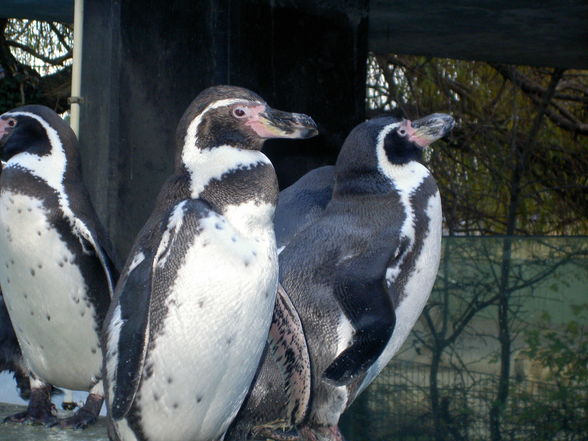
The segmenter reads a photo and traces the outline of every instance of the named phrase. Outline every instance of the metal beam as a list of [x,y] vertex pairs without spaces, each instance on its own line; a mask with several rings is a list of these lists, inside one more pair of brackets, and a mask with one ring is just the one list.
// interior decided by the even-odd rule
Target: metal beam
[[369,47],[372,52],[421,55],[514,64],[588,69],[588,2],[584,0],[547,0],[543,1],[529,0],[450,0],[425,1],[421,0],[371,0],[369,20]]
[[0,3],[0,17],[7,18],[23,18],[41,20],[54,21],[66,23],[72,23],[74,12],[74,0],[2,0]]

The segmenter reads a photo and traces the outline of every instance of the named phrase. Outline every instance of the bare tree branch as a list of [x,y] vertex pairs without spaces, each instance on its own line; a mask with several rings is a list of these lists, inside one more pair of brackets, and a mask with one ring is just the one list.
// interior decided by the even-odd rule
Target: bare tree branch
[[33,56],[46,63],[53,65],[63,65],[64,62],[72,58],[72,52],[70,51],[63,55],[59,57],[55,58],[50,58],[43,55],[28,46],[22,44],[11,40],[6,40],[7,44],[12,47],[17,48]]
[[72,52],[72,48],[71,46],[63,34],[59,29],[53,22],[49,22],[50,29],[54,32],[60,42],[66,50],[68,52]]
[[[496,64],[491,64],[496,70],[519,87],[535,104],[541,105],[542,99],[547,90],[534,82],[518,71],[515,66]],[[582,122],[575,118],[572,113],[567,110],[560,104],[553,101],[553,99],[562,99],[563,96],[558,96],[557,93],[553,93],[550,105],[556,108],[558,113],[547,107],[544,112],[549,119],[563,129],[584,135],[588,135],[588,124]],[[585,103],[588,97],[583,97],[577,101]],[[565,95],[567,98],[569,101],[569,96]]]

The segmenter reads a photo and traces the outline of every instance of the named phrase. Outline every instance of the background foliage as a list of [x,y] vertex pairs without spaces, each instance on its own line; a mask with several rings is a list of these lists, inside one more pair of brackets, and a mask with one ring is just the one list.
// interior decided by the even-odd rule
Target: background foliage
[[[570,290],[567,276],[587,281],[588,229],[588,149],[587,136],[588,71],[505,65],[389,54],[373,54],[368,61],[367,105],[370,113],[391,112],[412,118],[436,112],[450,113],[458,125],[446,142],[433,144],[425,161],[438,181],[444,205],[444,254],[436,284],[420,324],[412,334],[413,352],[425,354],[428,376],[417,387],[428,405],[413,418],[401,419],[413,429],[397,431],[390,439],[407,440],[417,439],[456,440],[487,439],[498,441],[509,439],[588,439],[585,403],[588,379],[582,374],[585,360],[572,354],[587,345],[587,321],[571,317],[553,323],[545,318],[538,321],[528,313],[538,293],[550,300],[569,301]],[[491,378],[475,370],[474,354],[495,364]],[[543,372],[540,377],[528,378],[532,370]],[[570,241],[548,236],[577,236]],[[362,412],[351,411],[351,421]],[[377,440],[375,432],[363,434]],[[538,381],[546,383],[538,389],[534,384]],[[378,394],[377,386],[367,393]]]
[[43,104],[61,113],[70,108],[67,99],[70,94],[72,52],[73,42],[73,29],[71,25],[65,24],[32,20],[8,19],[0,18],[0,113],[25,104]]
[[393,110],[411,118],[434,112],[448,112],[456,118],[457,126],[447,145],[432,145],[428,164],[438,181],[443,197],[446,234],[474,234],[570,235],[587,233],[588,205],[588,142],[588,72],[557,69],[492,65],[488,63],[385,54],[371,56],[368,67],[368,108],[372,114]]

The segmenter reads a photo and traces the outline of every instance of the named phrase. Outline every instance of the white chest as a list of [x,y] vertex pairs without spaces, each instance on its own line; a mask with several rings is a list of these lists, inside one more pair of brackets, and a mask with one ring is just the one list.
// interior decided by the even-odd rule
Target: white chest
[[58,233],[48,222],[48,213],[39,199],[17,193],[2,191],[0,195],[0,279],[6,303],[26,362],[31,370],[41,379],[57,386],[81,390],[89,389],[100,372],[101,353],[91,306],[86,297],[87,288],[79,269],[75,264],[75,258]]
[[157,336],[154,346],[147,355],[146,364],[153,375],[144,375],[137,403],[141,409],[143,430],[150,440],[210,440],[219,438],[233,419],[246,395],[264,348],[272,314],[277,284],[277,256],[273,231],[263,230],[245,236],[223,217],[213,214],[201,222],[202,229],[188,251],[171,287],[166,303],[168,311],[163,324],[163,333]]

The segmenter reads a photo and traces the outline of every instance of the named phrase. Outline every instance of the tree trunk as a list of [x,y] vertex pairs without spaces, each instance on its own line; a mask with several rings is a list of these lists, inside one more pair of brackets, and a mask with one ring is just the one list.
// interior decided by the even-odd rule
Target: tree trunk
[[[521,198],[522,180],[527,170],[527,160],[531,152],[540,127],[547,108],[555,93],[557,85],[564,73],[564,69],[555,69],[539,110],[529,133],[526,143],[522,144],[517,143],[517,125],[515,119],[511,147],[511,152],[513,163],[510,193],[510,199],[507,220],[506,236],[503,243],[499,289],[498,320],[498,338],[500,346],[500,371],[496,396],[490,410],[490,427],[491,441],[502,441],[502,433],[501,428],[502,416],[507,406],[509,391],[511,355],[512,343],[509,320],[510,292],[509,282],[511,266],[512,246],[512,237],[516,234],[518,214]],[[513,113],[517,117],[516,107]]]
[[[509,320],[509,308],[510,294],[508,286],[511,266],[512,244],[512,238],[508,235],[504,240],[503,244],[501,268],[501,277],[499,289],[498,320],[498,337],[500,345],[500,371],[497,389],[496,398],[492,405],[490,412],[490,432],[492,441],[502,441],[501,426],[501,417],[507,402],[509,391],[511,352],[511,340]],[[513,228],[516,221],[516,217],[512,222]]]
[[432,356],[430,368],[430,382],[429,387],[431,404],[431,408],[433,420],[435,437],[435,441],[445,441],[445,434],[444,425],[442,419],[439,393],[438,378],[438,373],[441,359],[442,349],[435,347]]

